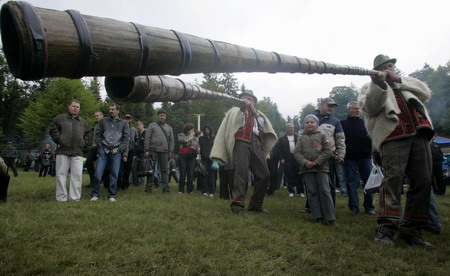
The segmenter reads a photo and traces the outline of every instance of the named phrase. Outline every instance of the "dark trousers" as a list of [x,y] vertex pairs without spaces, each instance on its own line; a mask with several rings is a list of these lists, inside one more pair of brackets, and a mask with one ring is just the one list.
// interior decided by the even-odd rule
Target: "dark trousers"
[[193,192],[193,182],[195,170],[195,165],[196,161],[195,157],[190,155],[191,154],[179,154],[178,162],[180,174],[179,181],[179,192],[184,192],[186,183],[187,183],[187,192],[189,193]]
[[10,167],[13,172],[14,176],[17,177],[18,175],[17,171],[16,166],[15,158],[4,158],[5,163],[8,167],[7,170],[7,174],[9,170]]
[[207,175],[203,176],[200,176],[196,177],[200,180],[201,186],[201,192],[204,193],[210,194],[214,194],[216,189],[216,171],[211,168],[212,164],[212,160],[202,160],[202,164],[204,165],[207,170]]
[[[152,152],[152,157],[154,161],[155,166],[154,171],[154,175],[156,176],[158,173],[158,167],[160,172],[161,178],[161,182],[158,184],[163,187],[163,192],[169,192],[170,190],[168,183],[168,153],[166,152]],[[155,182],[157,178],[158,177],[155,177]]]
[[24,172],[28,172],[31,165],[31,163],[29,162],[27,163],[25,163]]
[[298,164],[294,158],[293,155],[291,156],[285,160],[284,169],[284,173],[285,181],[287,184],[288,189],[289,193],[294,193],[296,192],[297,194],[304,193],[304,188],[299,173],[299,169]]
[[[127,162],[125,162],[122,160],[121,172],[122,174],[121,175],[120,188],[124,189],[128,189],[129,188],[130,180],[130,174],[132,171],[132,167],[134,156],[135,155],[134,151],[129,151],[128,154],[127,158]],[[133,177],[133,182],[134,182],[135,179]],[[134,185],[137,183],[134,183],[132,184]]]
[[249,142],[238,140],[235,141],[235,145],[233,151],[234,166],[235,170],[234,177],[233,202],[231,206],[232,209],[239,208],[244,208],[244,202],[246,197],[248,182],[248,172],[251,171],[254,177],[253,183],[254,191],[249,204],[249,207],[254,208],[259,208],[263,205],[263,201],[269,184],[269,178],[270,176],[265,157],[260,141],[256,135],[252,135],[252,140]]
[[169,176],[169,180],[168,180],[170,184],[171,178],[172,176],[177,184],[178,182],[179,184],[179,179],[178,174],[176,170],[172,171],[170,171],[168,178]]
[[267,159],[267,165],[269,170],[270,176],[269,180],[268,195],[272,195],[274,194],[276,190],[280,188],[280,184],[278,181],[278,160],[275,158],[269,158],[271,159]]
[[220,184],[220,198],[223,199],[228,200],[233,197],[232,196],[232,192],[234,187],[234,169],[229,170],[224,168],[223,166],[220,166],[219,172]]
[[440,195],[444,195],[446,190],[446,186],[444,180],[442,166],[442,162],[434,162],[433,165],[433,177],[435,185],[435,189],[436,193]]
[[[336,188],[335,180],[337,179],[337,168],[336,170],[337,163],[335,159],[331,157],[331,158],[328,159],[329,169],[329,177],[330,193],[333,201],[333,205],[335,206]],[[310,207],[309,203],[309,199],[308,198],[305,205],[305,209],[309,209]],[[305,184],[307,188],[308,186],[308,185],[305,179]]]
[[[432,167],[431,154],[428,140],[419,134],[415,136],[388,142],[382,145],[380,150],[382,166],[384,177],[380,190],[377,231],[379,231],[392,236],[398,228],[402,233],[411,236],[421,236],[420,230],[426,226],[429,217],[430,203],[430,197],[432,178]],[[406,194],[406,204],[402,224],[400,224],[400,220],[402,213],[401,196],[404,177],[405,173],[410,181],[409,189]]]
[[39,177],[43,177],[41,176],[45,177],[46,176],[49,171],[50,173],[50,165],[42,165],[39,171]]
[[89,151],[85,164],[88,173],[90,178],[90,185],[93,185],[94,180],[95,168],[94,164],[98,157],[97,155],[98,151],[96,146]]
[[9,185],[10,180],[10,176],[6,173],[2,172],[0,172],[0,202],[6,202],[7,198],[7,193]]

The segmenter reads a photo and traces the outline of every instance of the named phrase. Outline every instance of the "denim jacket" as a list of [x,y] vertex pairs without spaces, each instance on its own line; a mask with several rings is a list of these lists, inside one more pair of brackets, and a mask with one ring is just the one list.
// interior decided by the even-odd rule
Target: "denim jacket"
[[130,128],[128,122],[120,118],[114,119],[110,117],[105,117],[99,122],[96,128],[95,139],[98,148],[106,147],[107,148],[119,148],[120,152],[124,153],[128,151],[128,147],[130,136]]

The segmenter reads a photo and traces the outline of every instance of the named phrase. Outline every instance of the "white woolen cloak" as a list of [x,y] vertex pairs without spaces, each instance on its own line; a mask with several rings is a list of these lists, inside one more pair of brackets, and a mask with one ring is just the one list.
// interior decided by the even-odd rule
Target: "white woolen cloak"
[[[379,151],[381,145],[387,137],[391,134],[398,124],[399,120],[397,114],[401,113],[397,103],[393,89],[388,84],[386,91],[372,82],[366,84],[362,87],[358,97],[358,101],[364,116],[365,124],[372,141],[373,148]],[[424,104],[431,96],[432,92],[426,84],[418,79],[407,77],[401,77],[402,83],[396,83],[397,89],[399,89],[406,101],[414,105],[417,110],[426,117],[432,125],[431,119]]]
[[[210,157],[214,161],[222,165],[229,163],[233,164],[233,152],[235,141],[235,134],[242,125],[243,119],[243,112],[237,107],[232,107],[226,114],[220,126],[215,138]],[[268,118],[262,113],[258,111],[259,114],[264,118],[265,122],[263,133],[263,144],[264,154],[267,156],[278,138]]]

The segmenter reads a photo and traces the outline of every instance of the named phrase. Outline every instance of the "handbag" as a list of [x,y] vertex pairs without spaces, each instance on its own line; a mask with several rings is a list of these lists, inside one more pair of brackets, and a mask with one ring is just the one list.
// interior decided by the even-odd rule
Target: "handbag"
[[189,149],[189,155],[192,157],[196,157],[198,153],[198,151],[196,147],[194,147],[190,146]]
[[203,164],[201,160],[202,159],[197,159],[196,161],[195,172],[197,176],[206,176],[208,174],[208,170],[206,168]]
[[384,177],[384,176],[380,168],[377,164],[374,164],[366,184],[364,188],[364,193],[369,194],[378,193],[381,186],[382,181]]
[[153,174],[153,161],[150,156],[146,157],[145,156],[141,157],[136,156],[134,159],[133,166],[133,170],[139,178],[140,177],[141,177]]

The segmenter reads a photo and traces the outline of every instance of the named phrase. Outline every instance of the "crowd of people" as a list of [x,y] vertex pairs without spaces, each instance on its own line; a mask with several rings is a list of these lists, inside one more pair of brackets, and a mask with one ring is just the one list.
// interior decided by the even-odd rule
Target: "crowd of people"
[[[413,78],[398,76],[395,70],[396,60],[381,54],[374,59],[374,70],[379,72],[362,88],[357,101],[350,101],[347,105],[348,117],[341,121],[332,115],[337,103],[331,98],[321,99],[317,111],[304,117],[301,130],[296,134],[293,123],[286,124],[285,135],[278,138],[268,118],[256,108],[257,98],[250,89],[240,93],[241,105],[229,109],[215,135],[210,125],[205,125],[202,132],[195,132],[194,124],[187,122],[176,136],[167,121],[168,115],[162,108],[157,111],[157,120],[146,126],[139,120],[134,128],[131,114],[121,117],[119,104],[110,104],[107,117],[100,110],[93,114],[97,122],[93,130],[80,115],[80,102],[74,99],[68,104],[68,112],[54,117],[48,132],[57,146],[54,152],[47,143],[36,157],[35,162],[40,177],[56,176],[56,201],[79,201],[81,197],[83,164],[83,149],[90,148],[85,164],[90,180],[85,188],[92,188],[91,201],[101,200],[101,183],[108,191],[107,200],[117,201],[117,189],[127,190],[130,185],[139,186],[143,183],[145,193],[152,193],[155,187],[161,187],[162,193],[170,193],[169,181],[172,177],[178,185],[178,194],[193,194],[195,189],[205,196],[214,197],[218,178],[220,183],[220,199],[231,200],[230,210],[233,214],[245,215],[249,212],[270,213],[263,205],[265,196],[271,196],[280,188],[282,180],[286,183],[287,197],[308,197],[303,212],[310,213],[316,223],[338,227],[335,214],[336,190],[348,199],[349,213],[354,216],[360,213],[359,188],[365,188],[374,163],[380,165],[385,176],[380,187],[378,208],[376,213],[373,194],[363,193],[363,206],[365,214],[378,216],[374,241],[386,245],[394,245],[394,233],[399,232],[399,237],[408,244],[428,248],[434,247],[422,239],[421,230],[426,229],[438,234],[441,227],[434,194],[446,194],[442,178],[442,152],[433,140],[435,134],[424,102],[432,95],[425,83]],[[18,176],[15,164],[17,150],[8,142],[0,160],[0,174],[2,185],[0,200],[5,201],[9,179],[8,169]],[[405,181],[409,184],[404,213],[402,209],[401,198]],[[28,171],[33,160],[29,151],[25,159],[25,171]],[[246,204],[249,182],[253,187],[253,193]],[[70,170],[69,192],[66,187],[66,180]]]

